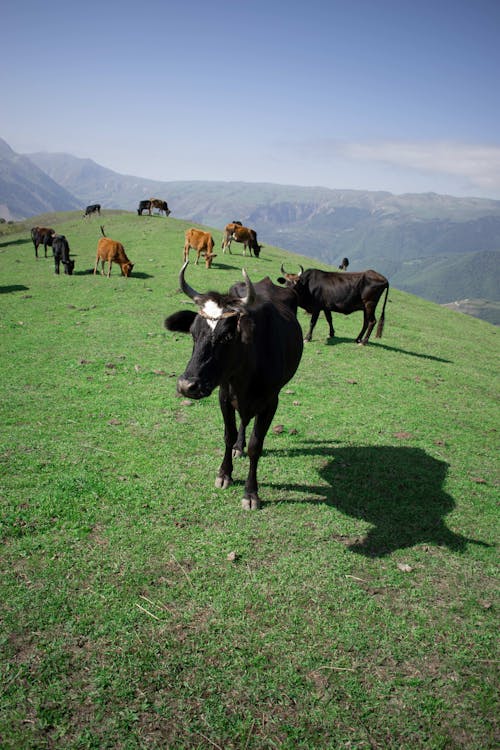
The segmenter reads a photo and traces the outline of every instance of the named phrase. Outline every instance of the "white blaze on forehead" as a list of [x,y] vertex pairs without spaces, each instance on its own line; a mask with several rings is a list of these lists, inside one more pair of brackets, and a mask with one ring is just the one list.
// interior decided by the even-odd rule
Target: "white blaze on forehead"
[[223,313],[223,309],[215,302],[209,298],[205,304],[202,309],[203,314],[209,326],[214,330],[221,317]]

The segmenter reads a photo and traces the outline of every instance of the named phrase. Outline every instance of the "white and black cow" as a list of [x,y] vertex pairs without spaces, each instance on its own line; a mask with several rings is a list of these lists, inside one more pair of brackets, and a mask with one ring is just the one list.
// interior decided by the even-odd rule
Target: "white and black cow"
[[95,213],[99,215],[100,217],[101,213],[101,205],[99,204],[92,204],[87,206],[85,210],[84,217],[88,217]]
[[[193,352],[185,371],[178,379],[177,388],[182,395],[194,399],[206,398],[219,386],[219,402],[224,421],[225,454],[215,482],[216,487],[225,489],[232,484],[233,453],[242,451],[246,426],[255,417],[253,429],[248,445],[249,467],[242,504],[244,509],[258,509],[261,502],[258,494],[257,467],[262,451],[264,440],[278,406],[279,392],[296,372],[303,350],[302,332],[296,317],[296,297],[292,291],[275,286],[268,277],[253,285],[243,268],[245,284],[232,287],[226,295],[215,292],[199,293],[189,286],[184,277],[187,261],[181,268],[179,279],[181,289],[198,306],[198,311],[182,310],[170,315],[164,323],[170,331],[191,332],[193,339]],[[236,425],[236,410],[242,420],[239,434]]]

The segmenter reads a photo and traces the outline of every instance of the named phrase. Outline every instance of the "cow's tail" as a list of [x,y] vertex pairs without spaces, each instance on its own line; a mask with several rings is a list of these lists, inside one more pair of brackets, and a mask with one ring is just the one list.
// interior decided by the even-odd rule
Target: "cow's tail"
[[385,320],[385,310],[388,297],[389,289],[389,284],[387,284],[384,302],[381,315],[378,324],[376,332],[376,338],[381,338],[383,333],[384,326]]
[[102,235],[105,237],[106,237],[104,229],[104,227],[102,224],[100,227]]

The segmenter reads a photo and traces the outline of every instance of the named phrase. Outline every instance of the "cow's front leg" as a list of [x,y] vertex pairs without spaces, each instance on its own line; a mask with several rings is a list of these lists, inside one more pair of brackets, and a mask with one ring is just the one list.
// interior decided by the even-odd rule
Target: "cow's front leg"
[[225,489],[233,483],[232,477],[233,465],[233,446],[237,438],[237,430],[236,425],[235,410],[231,403],[229,395],[222,387],[219,390],[219,402],[224,421],[224,432],[225,450],[224,457],[219,469],[215,482],[215,487]]
[[311,315],[311,319],[310,323],[309,330],[304,340],[307,342],[311,341],[312,337],[313,330],[317,322],[319,315],[320,311],[319,310],[315,310]]
[[248,449],[248,454],[250,461],[249,471],[245,486],[245,492],[242,501],[242,507],[246,510],[258,510],[261,506],[261,501],[258,494],[257,471],[258,462],[262,452],[264,440],[278,406],[278,397],[276,396],[270,403],[265,411],[262,412],[255,417],[254,426],[249,442]]

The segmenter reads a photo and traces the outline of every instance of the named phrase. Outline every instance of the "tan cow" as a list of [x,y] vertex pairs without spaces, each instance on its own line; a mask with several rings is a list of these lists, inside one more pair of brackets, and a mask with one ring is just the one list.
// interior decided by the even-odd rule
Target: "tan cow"
[[197,255],[195,263],[197,265],[201,254],[205,257],[205,264],[207,269],[211,267],[213,259],[218,255],[213,253],[214,241],[210,233],[192,227],[185,232],[184,259],[184,263],[188,260],[190,248],[196,250]]
[[94,270],[94,275],[96,274],[99,261],[101,261],[101,274],[104,275],[104,268],[105,262],[108,262],[108,270],[107,277],[110,277],[112,263],[114,262],[120,265],[121,269],[122,275],[129,277],[134,266],[129,260],[121,243],[105,236],[104,231],[104,227],[100,226],[103,237],[98,240],[96,259]]

